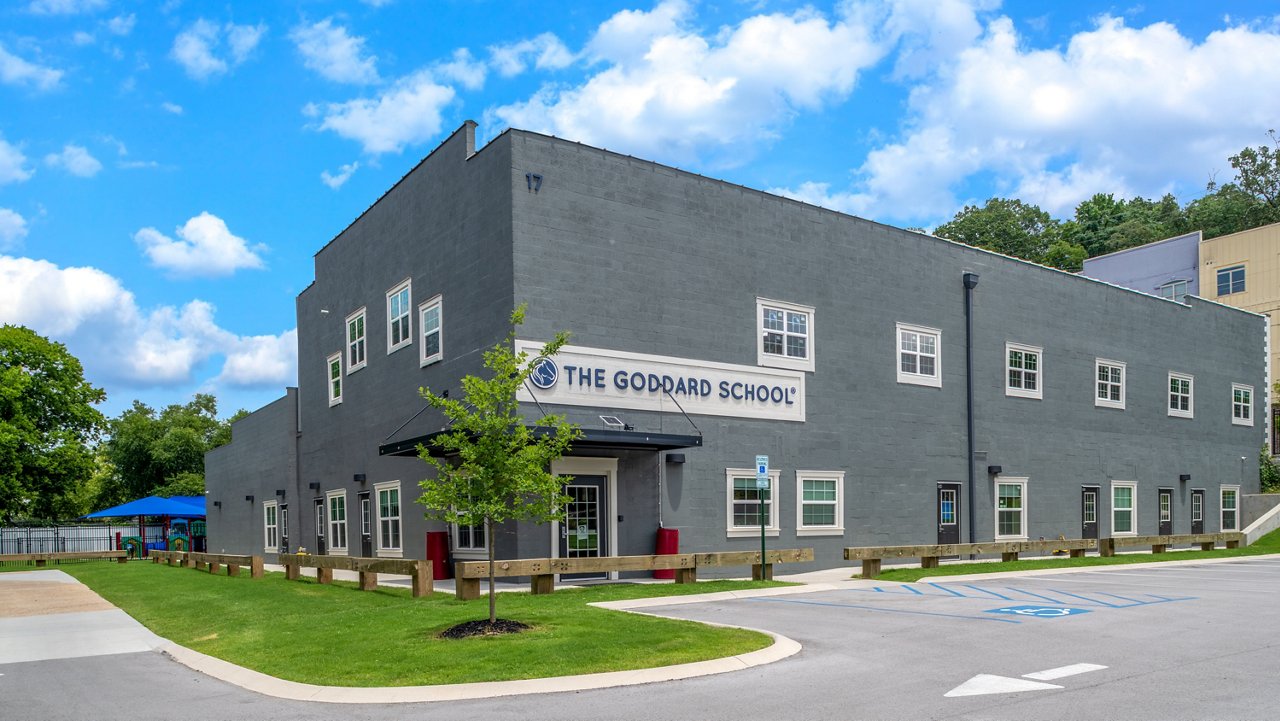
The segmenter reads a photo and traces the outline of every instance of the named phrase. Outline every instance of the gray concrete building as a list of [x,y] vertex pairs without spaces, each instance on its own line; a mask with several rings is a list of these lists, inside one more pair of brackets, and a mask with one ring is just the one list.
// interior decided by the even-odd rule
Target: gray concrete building
[[[428,531],[448,531],[455,559],[481,558],[491,542],[499,558],[653,553],[658,528],[678,529],[681,551],[758,549],[762,501],[769,547],[815,547],[818,566],[840,564],[840,548],[857,545],[1193,532],[1243,528],[1241,494],[1258,492],[1257,461],[1265,433],[1268,333],[1263,317],[1193,297],[1179,303],[588,146],[513,129],[477,149],[469,121],[315,255],[315,282],[298,296],[299,389],[234,425],[232,443],[207,456],[210,548],[242,553],[287,548],[348,555],[424,557]],[[529,304],[518,346],[534,347],[562,329],[572,332],[571,346],[537,369],[522,404],[532,419],[540,407],[569,416],[586,434],[553,470],[574,477],[565,523],[509,525],[490,540],[479,530],[424,520],[417,485],[430,471],[413,450],[444,424],[417,394],[420,386],[459,392],[461,377],[482,372],[481,351],[504,338],[511,308]],[[770,491],[757,490],[755,456],[769,456]]]

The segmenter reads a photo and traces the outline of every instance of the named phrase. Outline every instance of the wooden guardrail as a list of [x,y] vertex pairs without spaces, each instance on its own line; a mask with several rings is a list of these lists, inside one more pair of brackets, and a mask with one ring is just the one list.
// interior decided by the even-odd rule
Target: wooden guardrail
[[186,565],[186,558],[187,552],[183,551],[173,551],[151,550],[149,557],[155,565],[156,564],[163,562],[170,566],[177,565]]
[[1199,545],[1203,551],[1214,550],[1217,543],[1223,543],[1226,549],[1239,548],[1245,534],[1237,532],[1220,532],[1218,533],[1136,536],[1122,536],[1102,539],[1099,547],[1101,556],[1115,556],[1115,549],[1121,547],[1150,546],[1152,553],[1163,553],[1172,545]]
[[297,580],[300,576],[300,568],[317,568],[317,582],[323,584],[331,583],[333,569],[359,572],[359,586],[361,590],[372,590],[377,587],[377,573],[398,574],[412,576],[412,597],[430,596],[433,592],[433,575],[430,561],[411,559],[399,559],[301,554],[279,554],[279,563],[284,566],[287,580]]
[[941,557],[948,556],[1000,554],[1003,562],[1018,560],[1020,553],[1049,553],[1060,550],[1069,550],[1071,557],[1083,556],[1086,550],[1099,548],[1099,542],[1095,539],[1060,539],[1058,540],[998,541],[968,544],[943,544],[908,546],[852,547],[844,549],[844,560],[859,560],[862,564],[862,577],[869,579],[880,575],[882,558],[920,558],[922,568],[937,568]]
[[111,550],[109,551],[60,552],[44,552],[9,554],[0,554],[0,562],[34,562],[37,567],[45,567],[49,561],[114,559],[121,563],[126,563],[128,556],[127,550]]
[[188,568],[207,569],[209,573],[218,574],[225,565],[228,576],[238,576],[242,567],[249,567],[251,578],[258,579],[264,576],[264,557],[252,555],[218,554],[194,552],[152,550],[149,555],[155,563],[163,562],[169,565],[180,565]]
[[[697,581],[697,567],[752,566],[753,580],[772,579],[774,564],[814,561],[813,548],[769,550],[762,565],[760,552],[727,552],[630,556],[528,559],[501,560],[494,563],[494,576],[505,578],[529,576],[531,593],[542,594],[553,592],[555,574],[598,572],[675,570],[675,583],[692,583]],[[480,580],[489,577],[489,563],[485,561],[464,561],[455,563],[455,577],[456,595],[461,600],[472,600],[480,597]]]

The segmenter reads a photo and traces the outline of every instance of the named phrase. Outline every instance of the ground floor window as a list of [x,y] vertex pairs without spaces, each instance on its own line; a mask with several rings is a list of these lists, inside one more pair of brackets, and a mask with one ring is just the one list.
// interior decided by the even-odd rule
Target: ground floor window
[[1136,518],[1136,483],[1116,481],[1112,485],[1112,535],[1136,535],[1134,519]]
[[1239,487],[1223,487],[1221,490],[1221,525],[1220,527],[1222,531],[1238,531],[1238,505]]
[[473,525],[457,524],[455,528],[455,549],[468,551],[487,550],[486,534],[484,524]]
[[264,502],[264,550],[274,553],[279,551],[279,535],[278,512],[278,505],[276,501]]
[[335,491],[328,494],[327,499],[329,530],[329,553],[345,552],[347,548],[347,522],[346,495],[345,491]]
[[844,472],[836,471],[797,471],[797,535],[843,535],[843,500]]
[[995,507],[996,511],[996,538],[1025,538],[1027,534],[1027,512],[1026,501],[1027,479],[1001,479],[996,483]]
[[398,552],[402,550],[401,537],[400,502],[400,486],[399,482],[375,485],[378,498],[378,546],[380,550]]
[[775,470],[769,473],[768,488],[759,488],[754,469],[726,469],[727,489],[727,529],[729,537],[748,537],[760,534],[761,518],[762,512],[765,520],[766,535],[777,536],[779,532],[777,504],[772,500],[780,479],[780,473]]

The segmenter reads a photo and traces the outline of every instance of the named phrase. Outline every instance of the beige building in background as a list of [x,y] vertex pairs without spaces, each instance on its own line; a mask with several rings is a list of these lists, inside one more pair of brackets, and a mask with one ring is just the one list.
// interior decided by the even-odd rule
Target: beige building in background
[[[1199,245],[1199,285],[1201,297],[1270,317],[1270,380],[1274,382],[1280,359],[1280,345],[1277,341],[1280,321],[1280,223],[1201,241]],[[1271,395],[1268,387],[1265,394]]]

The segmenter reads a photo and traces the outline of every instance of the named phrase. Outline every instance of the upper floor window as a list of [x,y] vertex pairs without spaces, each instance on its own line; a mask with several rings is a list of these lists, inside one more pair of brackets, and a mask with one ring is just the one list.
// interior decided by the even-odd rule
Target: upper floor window
[[350,373],[363,367],[367,364],[366,349],[366,313],[365,308],[361,308],[346,319],[347,365],[347,372]]
[[1041,361],[1043,352],[1041,348],[1012,343],[1006,343],[1006,362],[1007,366],[1006,383],[1006,395],[1042,399],[1041,371],[1042,373]]
[[942,385],[940,370],[940,330],[897,323],[897,382],[939,387]]
[[1252,386],[1237,384],[1232,384],[1233,399],[1232,404],[1232,424],[1253,426],[1252,405],[1252,396],[1253,390]]
[[342,402],[342,355],[338,353],[328,357],[327,362],[329,393],[329,405],[332,406]]
[[1176,279],[1167,282],[1158,288],[1158,296],[1179,302],[1182,302],[1189,293],[1189,281],[1180,279]]
[[759,321],[758,365],[810,371],[814,371],[814,308],[796,304],[757,298],[757,317]]
[[388,354],[411,343],[412,339],[410,334],[411,326],[410,318],[411,308],[411,281],[407,280],[387,293],[387,311],[388,327],[387,332]]
[[436,296],[421,305],[419,309],[420,315],[420,326],[422,335],[421,354],[420,362],[423,366],[441,359],[442,355],[442,296]]
[[1245,265],[1238,265],[1217,270],[1217,295],[1222,296],[1237,293],[1244,292],[1246,288],[1245,281]]
[[1193,386],[1194,380],[1192,376],[1179,373],[1169,372],[1169,398],[1168,415],[1178,417],[1193,418]]
[[1125,409],[1125,381],[1126,363],[1102,359],[1096,359],[1096,379],[1095,406]]

